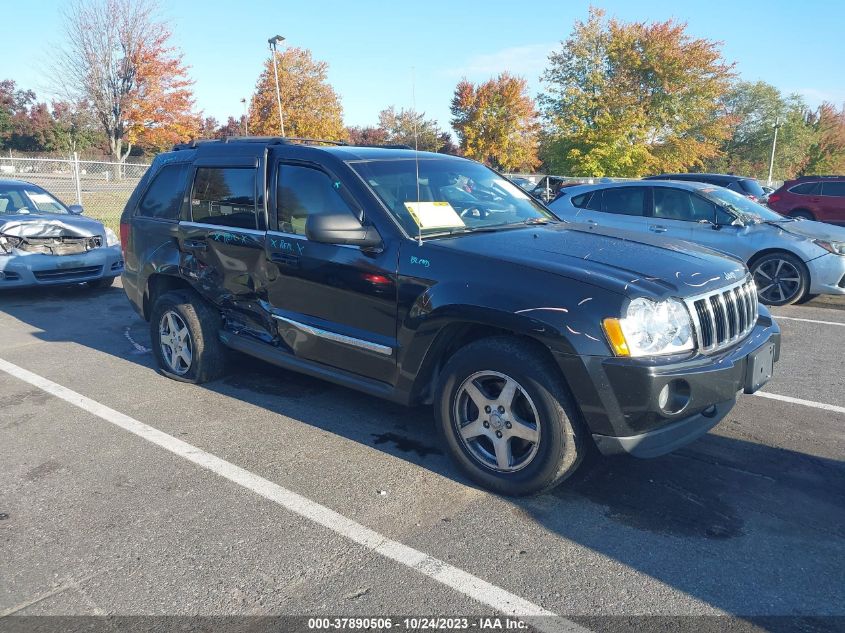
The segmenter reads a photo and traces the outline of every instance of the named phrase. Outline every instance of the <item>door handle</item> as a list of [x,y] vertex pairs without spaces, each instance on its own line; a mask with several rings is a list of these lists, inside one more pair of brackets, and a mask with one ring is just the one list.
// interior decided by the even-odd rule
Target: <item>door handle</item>
[[274,263],[294,268],[299,268],[300,264],[300,258],[294,255],[276,252],[271,254],[270,258]]
[[207,251],[207,243],[203,240],[198,240],[188,239],[183,242],[183,249],[190,251]]
[[658,225],[649,225],[649,230],[656,233],[663,233],[667,232],[668,229],[664,226]]

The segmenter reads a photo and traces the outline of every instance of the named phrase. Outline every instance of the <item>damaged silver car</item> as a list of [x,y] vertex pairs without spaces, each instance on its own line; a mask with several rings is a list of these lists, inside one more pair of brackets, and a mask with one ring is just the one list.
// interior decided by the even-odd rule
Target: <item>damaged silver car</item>
[[108,288],[123,271],[123,257],[117,235],[97,220],[81,216],[82,208],[76,205],[67,206],[41,187],[20,180],[0,180],[0,288],[83,283],[96,287]]

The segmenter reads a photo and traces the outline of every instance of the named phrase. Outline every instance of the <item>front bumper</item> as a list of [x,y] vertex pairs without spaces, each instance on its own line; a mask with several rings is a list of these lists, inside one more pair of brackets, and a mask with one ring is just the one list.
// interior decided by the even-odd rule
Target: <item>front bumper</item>
[[8,254],[0,254],[0,289],[36,286],[43,286],[78,283],[108,277],[116,277],[123,272],[123,260],[120,246],[98,248],[76,255],[51,255],[18,251]]
[[845,295],[845,256],[828,253],[810,261],[806,262],[810,275],[810,294],[822,294]]
[[[723,419],[735,403],[738,391],[755,391],[760,384],[751,377],[758,368],[749,360],[764,358],[768,352],[772,361],[778,361],[780,349],[780,329],[763,308],[753,331],[745,339],[733,347],[716,354],[675,361],[667,359],[634,359],[607,357],[556,356],[599,450],[605,455],[626,453],[639,457],[653,457],[670,452],[701,436]],[[661,393],[667,385],[671,395],[668,401],[661,402]]]

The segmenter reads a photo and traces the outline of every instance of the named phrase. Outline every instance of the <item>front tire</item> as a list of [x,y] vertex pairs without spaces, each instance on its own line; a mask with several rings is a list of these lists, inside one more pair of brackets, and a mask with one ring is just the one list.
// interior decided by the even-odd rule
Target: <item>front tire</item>
[[201,384],[221,377],[225,371],[226,350],[217,336],[222,324],[219,313],[192,291],[178,291],[166,292],[156,300],[151,312],[150,329],[153,351],[162,373],[172,379],[195,384]]
[[588,440],[586,432],[560,373],[550,360],[531,344],[507,337],[496,337],[471,343],[457,352],[444,367],[435,392],[435,413],[438,429],[451,456],[460,468],[474,481],[485,488],[504,495],[521,496],[539,493],[558,484],[575,472],[587,452]]
[[754,261],[750,267],[753,279],[756,285],[760,302],[772,306],[779,306],[790,305],[800,301],[807,294],[810,282],[808,270],[801,260],[793,255],[783,252],[775,252],[764,256]]

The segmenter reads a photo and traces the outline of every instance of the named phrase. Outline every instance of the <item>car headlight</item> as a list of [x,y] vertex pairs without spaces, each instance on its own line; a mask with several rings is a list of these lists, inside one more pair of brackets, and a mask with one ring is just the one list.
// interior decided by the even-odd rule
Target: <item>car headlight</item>
[[832,253],[839,255],[845,255],[845,242],[834,242],[819,240],[814,240],[815,244]]
[[617,356],[629,356],[634,357],[678,353],[694,349],[691,320],[686,307],[680,301],[673,299],[657,302],[644,298],[638,298],[631,301],[624,317],[620,319],[610,318],[604,320],[604,328],[612,348]]
[[118,237],[114,231],[109,228],[105,228],[106,245],[110,247],[113,246],[120,245],[120,241]]

